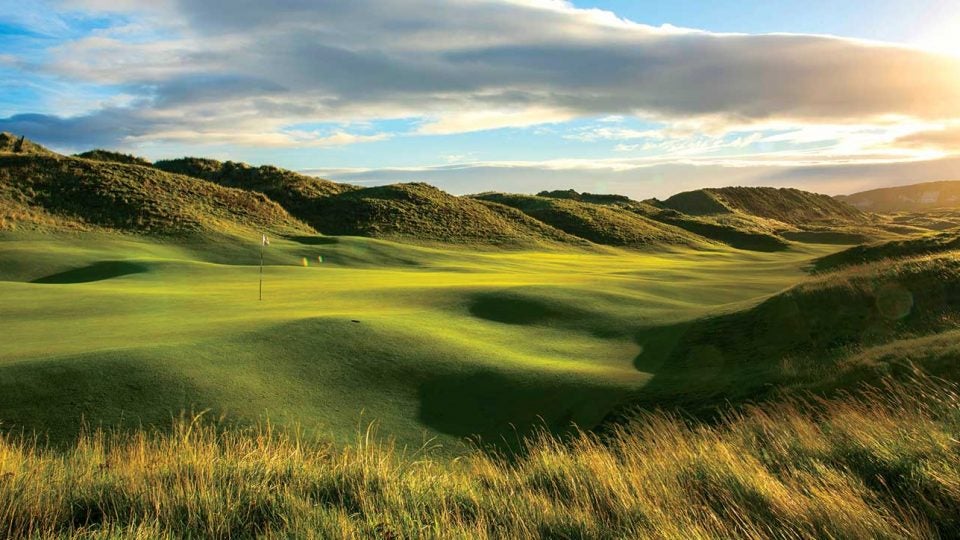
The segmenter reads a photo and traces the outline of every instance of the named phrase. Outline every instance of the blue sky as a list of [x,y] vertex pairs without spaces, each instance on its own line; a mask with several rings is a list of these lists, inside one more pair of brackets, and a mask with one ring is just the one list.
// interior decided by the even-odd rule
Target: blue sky
[[357,183],[426,180],[458,193],[500,189],[519,191],[558,188],[617,191],[638,197],[667,195],[682,189],[721,184],[794,184],[831,194],[902,182],[953,178],[958,172],[953,151],[960,139],[960,40],[953,35],[960,24],[960,7],[952,2],[883,0],[872,2],[831,1],[695,2],[512,0],[356,0],[350,3],[156,0],[39,0],[29,3],[0,0],[0,129],[23,134],[64,153],[104,146],[157,159],[190,154],[281,166]]
[[822,0],[774,0],[762,2],[750,2],[730,0],[714,0],[690,2],[673,2],[618,0],[574,2],[581,7],[594,7],[612,11],[630,19],[653,25],[670,24],[719,32],[761,33],[778,32],[809,34],[827,34],[865,39],[909,43],[923,42],[926,34],[937,21],[957,17],[957,7],[953,2],[940,0],[901,1],[897,0],[850,1]]

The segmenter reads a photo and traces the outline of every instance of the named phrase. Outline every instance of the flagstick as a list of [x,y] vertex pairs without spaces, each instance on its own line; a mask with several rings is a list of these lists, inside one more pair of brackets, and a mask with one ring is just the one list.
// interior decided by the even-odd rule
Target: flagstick
[[260,269],[259,292],[259,300],[262,301],[262,292],[263,270],[263,250],[264,242],[262,239],[260,247]]

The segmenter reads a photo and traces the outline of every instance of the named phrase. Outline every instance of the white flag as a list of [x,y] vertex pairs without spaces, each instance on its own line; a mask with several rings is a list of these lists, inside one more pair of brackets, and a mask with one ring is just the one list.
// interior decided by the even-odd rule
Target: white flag
[[270,245],[269,239],[267,238],[265,234],[263,235],[262,236],[262,244],[263,246],[267,246]]

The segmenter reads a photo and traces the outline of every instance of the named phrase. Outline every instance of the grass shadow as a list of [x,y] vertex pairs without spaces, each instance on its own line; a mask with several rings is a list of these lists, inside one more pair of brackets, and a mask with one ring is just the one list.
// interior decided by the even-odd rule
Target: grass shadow
[[70,284],[100,281],[130,275],[149,272],[149,267],[143,264],[126,261],[102,261],[83,267],[69,270],[38,278],[31,281],[31,283],[44,284]]
[[285,238],[303,245],[332,245],[340,243],[340,239],[335,237],[323,236],[308,236],[288,235],[290,236],[285,236]]
[[491,370],[480,370],[472,373],[454,373],[438,374],[421,384],[419,391],[420,405],[419,418],[423,423],[440,432],[473,440],[483,449],[512,454],[523,450],[522,439],[544,428],[554,434],[561,435],[574,431],[576,426],[594,426],[607,414],[605,413],[631,392],[626,386],[618,386],[608,381],[593,381],[572,377],[537,377]]

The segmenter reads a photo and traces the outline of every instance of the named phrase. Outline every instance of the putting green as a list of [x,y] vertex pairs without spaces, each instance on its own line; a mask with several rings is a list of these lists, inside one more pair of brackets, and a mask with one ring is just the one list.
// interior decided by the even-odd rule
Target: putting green
[[274,241],[265,251],[263,301],[258,301],[258,243],[159,240],[108,234],[36,235],[8,233],[0,238],[0,315],[5,333],[0,348],[0,421],[3,427],[47,431],[55,442],[75,437],[82,423],[111,425],[165,424],[182,410],[208,410],[232,422],[269,421],[346,443],[371,420],[404,445],[418,445],[429,438],[455,453],[463,436],[477,435],[486,441],[511,443],[532,424],[542,421],[554,429],[595,424],[614,406],[643,389],[652,374],[638,369],[638,335],[658,326],[744,308],[805,278],[801,267],[838,247],[806,245],[778,253],[680,250],[646,253],[617,250],[517,252],[419,247],[362,238],[303,238]]

